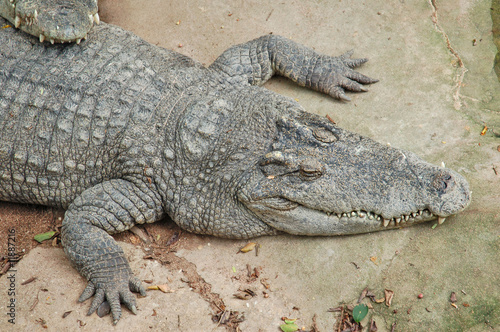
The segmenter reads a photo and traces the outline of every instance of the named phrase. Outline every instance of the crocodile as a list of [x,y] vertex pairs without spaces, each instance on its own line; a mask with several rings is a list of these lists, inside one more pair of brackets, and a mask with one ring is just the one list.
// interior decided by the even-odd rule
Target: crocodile
[[327,118],[309,113],[295,100],[265,89],[262,85],[274,75],[287,77],[298,84],[344,101],[350,100],[346,91],[367,92],[366,86],[377,81],[354,70],[368,59],[354,59],[351,52],[336,57],[324,55],[283,37],[270,34],[228,49],[207,67],[184,55],[152,45],[124,29],[103,23],[93,28],[81,44],[61,44],[39,43],[38,39],[12,27],[0,20],[0,56],[0,200],[65,208],[61,237],[64,250],[70,261],[88,282],[78,301],[82,302],[94,297],[87,314],[91,314],[106,301],[110,304],[113,324],[121,318],[123,303],[133,314],[137,311],[135,292],[145,295],[145,289],[133,274],[121,248],[110,235],[128,230],[137,224],[151,223],[168,216],[182,228],[191,232],[238,239],[285,233],[316,236],[354,234],[401,228],[434,219],[441,223],[449,216],[460,212],[468,206],[471,196],[467,181],[453,170],[427,163],[411,152],[398,149],[341,128]]
[[44,42],[46,40],[52,44],[56,43],[75,42],[78,44],[87,37],[87,33],[93,27],[94,23],[99,24],[100,20],[98,13],[98,9],[97,0],[0,0],[0,15],[10,21],[16,27],[34,36],[38,37],[40,42]]

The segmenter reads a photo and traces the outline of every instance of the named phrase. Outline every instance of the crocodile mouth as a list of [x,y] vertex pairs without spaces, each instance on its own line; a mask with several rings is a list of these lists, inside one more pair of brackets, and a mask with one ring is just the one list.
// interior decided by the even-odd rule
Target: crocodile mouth
[[433,213],[428,209],[423,209],[417,210],[401,215],[388,218],[374,212],[361,209],[346,212],[334,211],[324,211],[315,209],[281,197],[273,197],[269,198],[264,198],[254,202],[254,204],[258,204],[265,208],[275,210],[277,214],[293,214],[293,210],[303,210],[302,214],[308,214],[313,218],[318,218],[323,219],[319,222],[336,223],[345,225],[354,224],[369,226],[366,232],[386,229],[405,227],[435,219],[437,219],[439,224],[443,224],[446,218]]

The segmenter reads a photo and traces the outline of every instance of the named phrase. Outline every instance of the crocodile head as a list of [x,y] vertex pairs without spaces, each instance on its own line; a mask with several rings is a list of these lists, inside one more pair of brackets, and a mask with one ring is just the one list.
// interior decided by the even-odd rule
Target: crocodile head
[[454,171],[427,163],[412,153],[380,144],[370,139],[340,128],[325,119],[307,113],[297,118],[282,117],[277,123],[277,132],[270,149],[248,173],[237,193],[238,199],[262,221],[278,230],[293,234],[308,235],[334,235],[363,233],[402,227],[434,219],[441,223],[449,216],[464,210],[469,204],[471,197],[467,181]]

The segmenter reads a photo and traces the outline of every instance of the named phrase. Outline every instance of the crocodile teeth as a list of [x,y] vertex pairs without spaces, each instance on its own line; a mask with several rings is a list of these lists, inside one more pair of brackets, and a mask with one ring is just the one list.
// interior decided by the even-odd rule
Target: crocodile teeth
[[401,221],[401,218],[397,218],[395,220],[397,226]]
[[16,16],[15,19],[14,23],[16,28],[20,28],[19,27],[21,23],[21,19],[20,16]]
[[98,26],[100,23],[100,19],[98,13],[96,13],[93,15],[93,19]]
[[80,39],[78,39],[77,38],[76,43],[79,45],[81,41],[81,37]]
[[37,19],[38,15],[37,11],[35,8],[34,15],[35,16],[33,16],[35,20]]
[[39,35],[39,40],[41,43],[44,42],[45,38],[46,37],[42,34]]
[[54,42],[54,39],[50,39],[51,44],[54,44],[55,40]]
[[389,219],[384,218],[383,221],[383,226],[386,227],[389,225],[390,221]]
[[444,223],[444,222],[446,218],[444,217],[438,217],[438,224],[440,224]]

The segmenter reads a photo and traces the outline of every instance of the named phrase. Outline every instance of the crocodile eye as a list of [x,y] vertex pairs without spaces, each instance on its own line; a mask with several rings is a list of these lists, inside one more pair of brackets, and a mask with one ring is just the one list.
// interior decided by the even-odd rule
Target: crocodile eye
[[313,130],[313,136],[318,140],[324,143],[331,143],[337,140],[337,138],[334,133],[327,129],[323,127],[318,127]]

